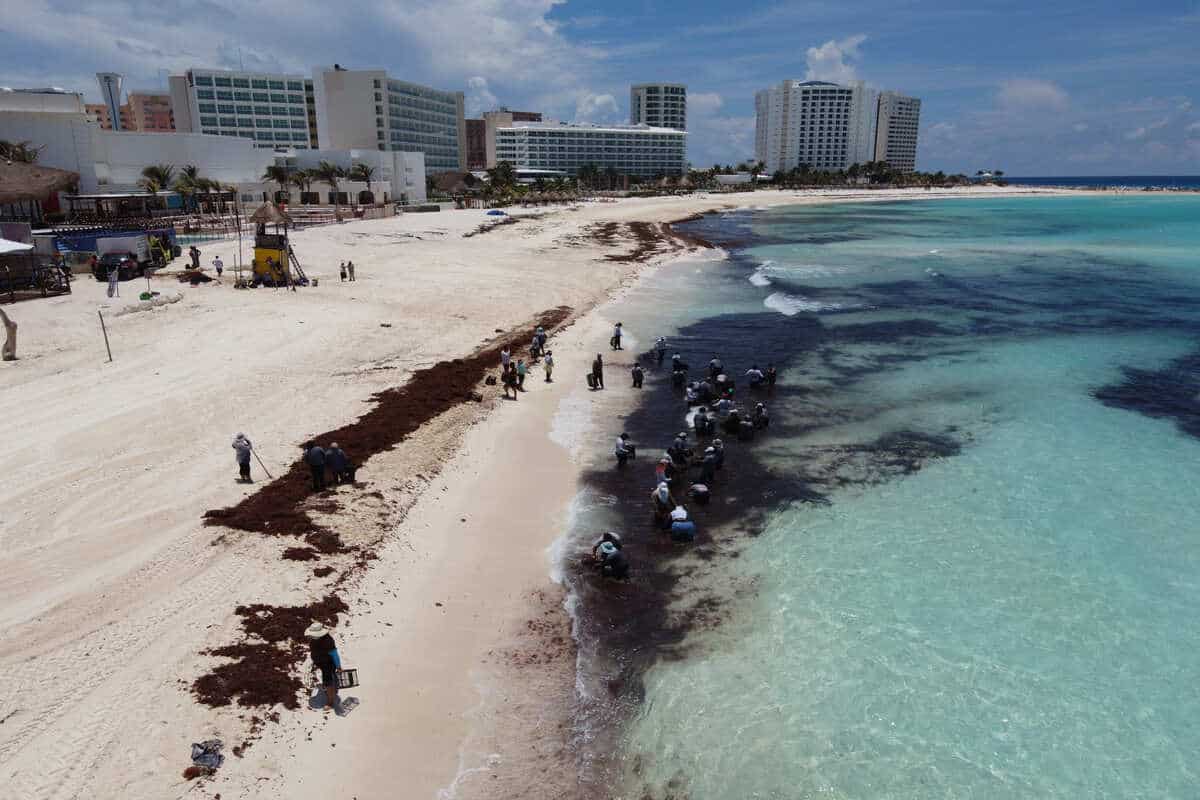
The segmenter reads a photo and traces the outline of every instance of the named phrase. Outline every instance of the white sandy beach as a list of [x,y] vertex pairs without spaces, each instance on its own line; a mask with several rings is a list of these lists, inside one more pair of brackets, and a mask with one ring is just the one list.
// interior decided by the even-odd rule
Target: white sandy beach
[[[562,796],[553,781],[525,789],[515,776],[568,763],[559,726],[572,688],[561,679],[574,663],[569,641],[545,649],[567,631],[547,552],[561,530],[575,489],[578,464],[548,433],[563,401],[620,410],[624,388],[579,397],[585,366],[610,330],[603,304],[647,266],[602,258],[632,249],[631,241],[604,246],[586,235],[596,223],[664,222],[722,208],[846,200],[1046,194],[1046,190],[981,188],[949,191],[773,192],[628,200],[512,212],[536,217],[479,236],[462,236],[491,219],[479,211],[446,211],[309,229],[294,235],[294,247],[319,286],[290,291],[232,289],[235,242],[202,247],[205,266],[219,253],[227,265],[224,283],[191,287],[158,277],[154,289],[179,301],[127,314],[145,281],[123,283],[121,300],[105,298],[103,285],[82,275],[72,295],[4,306],[19,326],[18,361],[0,365],[0,413],[9,420],[8,475],[0,490],[0,634],[8,644],[0,655],[0,784],[18,798],[315,797],[392,798]],[[342,590],[350,609],[335,632],[345,664],[360,669],[359,708],[345,718],[317,710],[284,711],[238,759],[229,749],[245,739],[253,710],[200,706],[188,687],[218,660],[200,653],[240,637],[234,606],[247,603],[302,603],[329,593],[331,580],[313,577],[313,563],[284,561],[279,553],[296,541],[201,526],[203,511],[235,503],[267,480],[255,462],[255,486],[238,485],[230,436],[244,430],[274,475],[282,474],[308,436],[348,424],[363,414],[373,393],[403,383],[413,370],[473,352],[484,340],[562,304],[575,310],[576,322],[554,340],[557,382],[547,385],[536,370],[519,402],[493,400],[458,406],[359,471],[360,486],[335,491],[344,509],[330,524],[350,541],[378,541],[378,559]],[[227,762],[211,780],[184,781],[191,742],[223,738]],[[357,266],[357,283],[339,283],[336,263],[350,257]],[[105,314],[114,360],[108,364],[96,310]],[[344,567],[348,556],[321,562]]]

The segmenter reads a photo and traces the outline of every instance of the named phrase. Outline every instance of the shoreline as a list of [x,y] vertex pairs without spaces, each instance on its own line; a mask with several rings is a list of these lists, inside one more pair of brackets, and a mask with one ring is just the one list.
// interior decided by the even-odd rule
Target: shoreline
[[[236,637],[235,603],[309,603],[325,584],[302,578],[313,566],[282,560],[274,538],[201,529],[199,512],[235,502],[242,490],[212,485],[212,473],[232,474],[224,428],[246,428],[270,464],[307,430],[334,430],[358,418],[356,404],[378,391],[401,385],[434,354],[470,353],[485,328],[511,329],[539,308],[569,304],[583,311],[555,348],[559,382],[580,383],[572,348],[586,359],[585,341],[607,340],[601,301],[634,284],[645,266],[603,259],[637,242],[574,244],[563,239],[594,224],[641,222],[654,225],[747,201],[751,205],[943,198],[923,191],[867,197],[778,192],[629,201],[562,210],[477,240],[462,235],[482,221],[472,212],[445,212],[437,218],[380,220],[305,231],[296,246],[325,265],[351,251],[366,287],[323,286],[289,300],[286,293],[217,294],[222,288],[183,289],[184,301],[149,313],[126,315],[116,330],[115,367],[93,365],[89,314],[107,303],[98,286],[82,285],[75,297],[20,305],[23,349],[2,407],[11,413],[34,397],[40,416],[17,439],[15,453],[30,460],[36,482],[24,476],[3,497],[24,525],[51,535],[16,550],[6,565],[4,633],[23,641],[16,682],[34,686],[24,698],[4,697],[0,709],[9,723],[0,735],[0,777],[33,796],[117,787],[128,797],[179,795],[197,786],[179,780],[188,742],[221,734],[230,746],[247,734],[250,708],[214,713],[195,706],[177,682],[190,683],[210,660],[197,653]],[[419,730],[426,742],[404,755],[419,773],[412,784],[439,790],[453,781],[460,744],[469,733],[462,714],[478,700],[467,666],[533,616],[530,598],[554,605],[542,556],[574,498],[579,469],[547,435],[564,393],[530,392],[518,402],[452,409],[365,466],[365,487],[326,522],[341,531],[382,524],[392,532],[349,599],[348,619],[337,631],[349,665],[361,668],[363,706],[346,720],[301,711],[257,732],[253,746],[204,786],[214,791],[313,789],[321,759],[338,740],[389,774],[354,774],[368,786],[390,786],[398,769],[395,744]],[[426,605],[453,569],[470,585],[465,607]],[[154,769],[140,771],[110,757],[121,750],[120,730],[157,731],[131,752]],[[429,284],[384,276],[390,258],[411,263],[414,248]],[[47,437],[77,454],[55,471],[33,444]],[[138,681],[144,690],[142,707],[113,711],[120,682]],[[100,682],[90,663],[134,652],[141,657]],[[67,401],[91,411],[66,433],[53,427]],[[433,658],[410,647],[423,636],[458,644]],[[296,328],[316,313],[348,316],[337,329]],[[402,666],[416,682],[395,682],[389,654],[408,650]],[[243,344],[231,354],[212,335],[214,321]],[[100,482],[89,477],[102,452],[111,468]],[[489,280],[514,281],[499,305]],[[449,327],[428,324],[438,314],[462,316]],[[355,290],[369,294],[368,304],[345,305]],[[370,256],[360,262],[358,239],[367,240]],[[995,192],[958,192],[948,196],[997,196]],[[239,404],[221,402],[235,386]],[[400,330],[378,332],[381,318]],[[264,407],[275,411],[267,415],[239,412]],[[38,689],[33,674],[53,679]],[[401,305],[383,306],[399,290]],[[419,714],[407,710],[415,692]],[[1015,194],[1074,194],[1023,190]],[[452,543],[443,534],[461,527]],[[493,539],[513,544],[496,551]]]

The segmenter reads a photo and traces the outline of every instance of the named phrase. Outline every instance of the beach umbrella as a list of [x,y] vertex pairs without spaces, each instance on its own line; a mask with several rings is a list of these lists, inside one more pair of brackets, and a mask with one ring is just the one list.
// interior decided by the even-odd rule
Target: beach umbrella
[[27,243],[18,242],[0,238],[0,255],[5,255],[15,253],[27,252],[33,249],[34,245]]

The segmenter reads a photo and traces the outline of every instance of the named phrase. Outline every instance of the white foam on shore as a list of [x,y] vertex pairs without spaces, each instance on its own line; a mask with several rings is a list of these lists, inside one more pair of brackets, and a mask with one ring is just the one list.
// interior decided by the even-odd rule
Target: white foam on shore
[[787,316],[794,316],[800,313],[818,313],[824,311],[839,310],[845,307],[835,303],[822,303],[797,295],[780,292],[775,292],[767,297],[763,302],[764,306]]
[[581,449],[586,439],[591,423],[592,404],[588,391],[578,387],[560,401],[551,422],[549,439],[565,449],[573,462],[578,463]]

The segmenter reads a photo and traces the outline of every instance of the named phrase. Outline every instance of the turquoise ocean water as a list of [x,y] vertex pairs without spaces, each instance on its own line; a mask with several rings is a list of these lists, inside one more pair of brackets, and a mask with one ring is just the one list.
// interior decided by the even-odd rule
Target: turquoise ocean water
[[[695,365],[718,350],[735,372],[768,360],[781,367],[770,434],[733,455],[739,501],[758,507],[753,529],[723,536],[702,559],[673,555],[670,604],[683,607],[694,597],[721,597],[719,623],[689,626],[670,658],[653,658],[641,672],[639,693],[618,735],[613,795],[693,798],[968,798],[1195,797],[1200,790],[1200,197],[1086,197],[890,203],[795,207],[711,217],[694,224],[695,233],[729,243],[730,259],[663,270],[630,305],[626,325],[645,345],[662,329]],[[633,426],[646,439],[657,425],[667,440],[684,411],[659,373]],[[634,564],[658,557],[652,544],[633,545]],[[760,497],[750,489],[759,481],[774,488]]]

